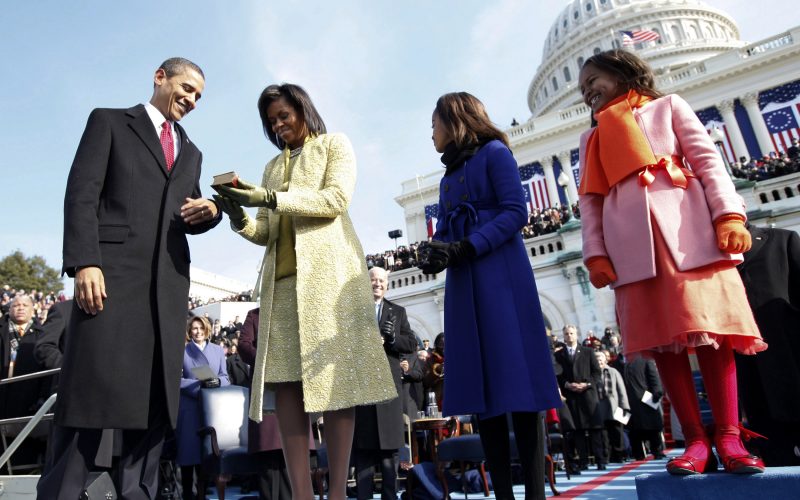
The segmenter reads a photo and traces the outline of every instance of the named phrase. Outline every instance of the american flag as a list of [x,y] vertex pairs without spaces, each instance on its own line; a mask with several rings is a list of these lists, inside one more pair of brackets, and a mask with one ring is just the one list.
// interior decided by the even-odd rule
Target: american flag
[[650,30],[631,30],[629,31],[620,31],[623,40],[622,43],[624,47],[631,47],[636,43],[659,40],[660,36],[657,32]]
[[[570,151],[570,159],[571,169],[575,182],[576,186],[580,186],[579,163],[579,148],[575,148]],[[575,203],[575,201],[572,202]]]
[[524,165],[519,168],[520,175],[526,200],[529,206],[529,212],[535,208],[543,209],[552,206],[546,183],[543,169],[538,162],[528,164]]
[[798,126],[800,119],[800,79],[787,84],[761,92],[759,96],[759,102],[764,120],[770,133],[775,152],[786,151],[791,144],[791,139],[800,137]]
[[433,236],[438,218],[438,204],[432,204],[430,205],[426,205],[424,209],[427,229],[427,234],[429,238]]
[[724,159],[730,163],[737,161],[738,157],[736,154],[747,155],[747,152],[736,152],[733,148],[730,139],[729,133],[721,115],[716,107],[710,107],[696,112],[696,115],[710,135],[715,128],[719,129],[724,137],[722,143],[722,151]]
[[774,146],[774,151],[778,152],[781,151],[785,152],[791,145],[792,139],[800,138],[800,130],[797,117],[800,112],[800,98],[797,101],[780,105],[782,107],[772,107],[773,105],[767,106],[762,112]]

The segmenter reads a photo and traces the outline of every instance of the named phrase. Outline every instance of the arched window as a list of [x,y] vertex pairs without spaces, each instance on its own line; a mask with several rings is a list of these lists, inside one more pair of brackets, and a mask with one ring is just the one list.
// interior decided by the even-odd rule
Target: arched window
[[565,67],[563,68],[564,78],[566,82],[570,82],[571,81],[571,77],[570,72],[568,67]]
[[716,38],[715,34],[710,26],[706,25],[704,30],[706,38],[707,39],[712,39]]
[[672,40],[673,42],[677,42],[682,39],[681,38],[681,33],[679,28],[677,25],[673,25],[671,29],[672,35]]
[[591,12],[593,7],[591,3],[589,2],[587,2],[585,6],[587,12]]
[[580,55],[577,59],[577,66],[580,70],[583,67],[584,63],[584,58],[581,56]]
[[554,75],[552,78],[552,84],[554,91],[557,91],[558,89],[558,84],[557,79]]
[[656,41],[656,44],[662,44],[663,42],[663,37],[661,32],[660,29],[656,28],[652,28],[652,32],[653,31],[659,35],[659,37]]
[[595,47],[593,51],[593,54],[598,54],[602,52],[602,49],[599,47]]
[[563,246],[561,242],[559,241],[556,242],[556,247],[559,251],[563,250]]
[[573,17],[576,21],[579,17],[579,12],[577,9],[573,14]]
[[781,200],[781,197],[779,192],[777,189],[772,191],[773,201],[777,201]]
[[546,87],[543,87],[544,93],[544,97],[547,98],[548,96],[548,92]]
[[531,254],[534,258],[536,255],[536,251],[535,247],[531,247]]
[[784,190],[787,198],[789,198],[794,197],[794,193],[793,193],[791,188],[787,186]]
[[554,248],[552,243],[549,243],[548,246],[548,252],[551,253],[554,251]]
[[690,25],[689,30],[689,38],[691,39],[695,39],[695,40],[700,38],[699,34],[698,29],[695,25]]

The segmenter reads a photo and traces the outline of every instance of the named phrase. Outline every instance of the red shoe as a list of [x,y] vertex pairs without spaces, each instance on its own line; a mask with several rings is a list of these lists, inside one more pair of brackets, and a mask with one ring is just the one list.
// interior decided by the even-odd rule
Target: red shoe
[[721,455],[720,458],[723,464],[725,472],[737,474],[752,474],[765,472],[765,466],[761,458],[753,455],[748,455],[730,456],[726,457]]
[[667,472],[673,475],[694,475],[704,473],[713,472],[717,470],[717,460],[715,455],[709,447],[707,459],[703,460],[686,454],[672,458],[667,462],[666,467]]
[[716,448],[725,471],[726,472],[737,474],[752,474],[765,472],[765,466],[761,458],[748,453],[741,440],[740,436],[744,433],[746,440],[752,433],[741,427],[733,426],[717,426],[715,433]]

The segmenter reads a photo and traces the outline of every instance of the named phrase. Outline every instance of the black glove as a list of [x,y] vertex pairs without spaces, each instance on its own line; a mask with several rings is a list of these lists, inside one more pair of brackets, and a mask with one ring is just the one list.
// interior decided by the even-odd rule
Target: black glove
[[381,328],[381,333],[384,338],[385,342],[390,344],[394,343],[396,337],[394,329],[395,318],[393,316],[392,318],[384,322]]
[[220,387],[221,383],[219,378],[213,378],[211,379],[203,380],[201,384],[203,388],[216,388]]
[[[448,267],[455,267],[463,264],[473,259],[476,254],[476,250],[469,240],[465,238],[457,242],[446,243],[434,240],[430,242],[431,253],[428,262],[433,269],[438,269],[437,273]],[[426,272],[423,266],[423,272]]]

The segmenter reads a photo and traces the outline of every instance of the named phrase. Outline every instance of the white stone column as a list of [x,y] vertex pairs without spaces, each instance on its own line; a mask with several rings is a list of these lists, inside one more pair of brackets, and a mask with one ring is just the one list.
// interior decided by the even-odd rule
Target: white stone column
[[555,178],[553,168],[553,161],[551,156],[541,159],[540,162],[544,170],[549,199],[549,206],[551,207],[555,206],[555,204],[560,202],[558,194],[558,187]]
[[740,157],[744,156],[749,159],[750,156],[734,113],[735,105],[733,99],[728,99],[722,101],[716,105],[723,119],[734,151],[735,161],[738,161]]
[[747,112],[755,133],[761,151],[761,155],[766,155],[775,150],[775,147],[772,142],[771,137],[758,105],[758,96],[756,92],[751,92],[744,95],[741,99],[743,105]]
[[570,205],[578,202],[578,191],[571,163],[571,152],[567,149],[566,151],[562,151],[557,155],[562,169],[566,173],[569,178],[569,182],[567,188]]

